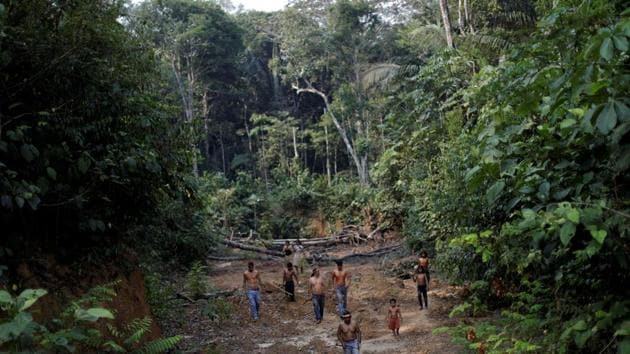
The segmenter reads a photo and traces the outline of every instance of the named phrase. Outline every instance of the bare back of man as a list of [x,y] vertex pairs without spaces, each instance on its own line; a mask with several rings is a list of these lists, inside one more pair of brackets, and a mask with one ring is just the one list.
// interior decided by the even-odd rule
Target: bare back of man
[[294,277],[295,278],[297,279],[297,274],[294,269],[288,270],[289,269],[284,269],[283,274],[283,281],[285,282],[292,281]]

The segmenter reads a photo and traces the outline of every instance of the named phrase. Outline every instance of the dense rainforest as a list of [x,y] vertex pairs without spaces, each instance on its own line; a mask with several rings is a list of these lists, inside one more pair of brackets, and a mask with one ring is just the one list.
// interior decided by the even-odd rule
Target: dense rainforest
[[[628,2],[617,0],[293,0],[281,11],[261,12],[237,8],[228,1],[194,0],[0,0],[0,350],[54,352],[175,352],[180,336],[140,340],[154,323],[149,315],[111,324],[119,315],[102,304],[125,295],[116,277],[141,269],[140,281],[156,319],[167,305],[163,275],[172,270],[199,270],[199,261],[224,251],[223,239],[242,236],[260,240],[314,238],[334,233],[346,225],[360,225],[375,233],[400,233],[408,251],[427,250],[441,280],[467,286],[468,296],[450,313],[460,324],[444,328],[465,353],[630,353],[630,26]],[[53,309],[45,317],[33,310],[38,306]]]

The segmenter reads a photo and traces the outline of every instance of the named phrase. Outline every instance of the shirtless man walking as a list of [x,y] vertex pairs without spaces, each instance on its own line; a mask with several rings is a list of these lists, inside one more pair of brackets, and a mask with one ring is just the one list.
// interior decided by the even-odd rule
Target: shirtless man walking
[[284,289],[289,301],[294,302],[295,300],[295,284],[299,285],[299,281],[295,270],[292,263],[288,262],[286,267],[283,271],[283,279]]
[[248,270],[243,273],[243,288],[246,292],[250,308],[250,312],[253,319],[256,322],[259,318],[259,312],[261,301],[261,285],[262,281],[260,277],[260,273],[254,269],[254,263],[249,261],[248,266]]
[[350,312],[346,311],[340,316],[343,322],[339,325],[337,333],[337,337],[341,344],[343,348],[345,354],[360,354],[361,336],[361,332],[358,324],[354,321],[352,319]]
[[332,272],[332,281],[334,288],[336,296],[337,304],[337,309],[339,316],[345,313],[347,309],[347,293],[350,283],[350,273],[346,270],[343,269],[343,263],[340,259],[336,261],[337,269]]
[[325,297],[325,289],[324,280],[321,276],[318,268],[314,268],[309,281],[309,294],[310,292],[314,310],[316,323],[320,324],[323,318]]

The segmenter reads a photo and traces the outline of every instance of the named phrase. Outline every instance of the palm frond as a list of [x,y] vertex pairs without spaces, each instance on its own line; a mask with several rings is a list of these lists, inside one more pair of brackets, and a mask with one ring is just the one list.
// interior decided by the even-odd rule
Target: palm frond
[[399,65],[391,63],[378,63],[376,64],[371,64],[362,74],[361,72],[360,81],[362,88],[366,90],[371,88],[377,85],[386,85],[391,79],[397,75],[400,69]]

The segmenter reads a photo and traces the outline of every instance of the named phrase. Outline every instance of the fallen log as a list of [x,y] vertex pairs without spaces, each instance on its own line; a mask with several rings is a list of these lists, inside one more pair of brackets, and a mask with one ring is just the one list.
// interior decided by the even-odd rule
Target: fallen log
[[280,257],[284,257],[284,254],[282,252],[270,250],[269,249],[257,247],[239,243],[233,241],[227,240],[222,240],[221,242],[227,246],[240,249],[259,253],[267,254],[273,256]]
[[198,300],[202,299],[207,300],[225,297],[230,297],[235,295],[240,289],[233,289],[231,290],[225,290],[202,294],[194,297],[194,299],[180,292],[175,293],[175,297],[179,299],[183,299],[191,303],[193,303]]

